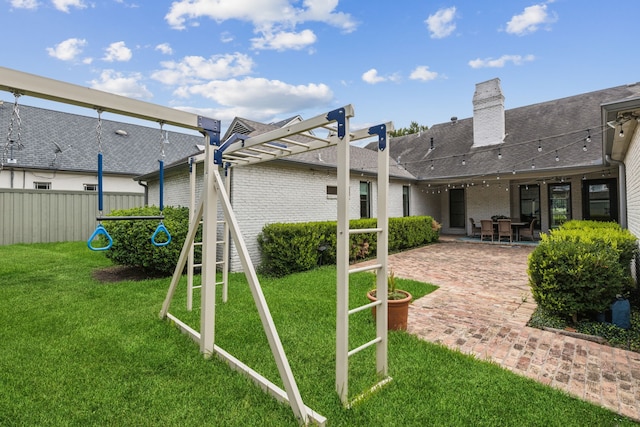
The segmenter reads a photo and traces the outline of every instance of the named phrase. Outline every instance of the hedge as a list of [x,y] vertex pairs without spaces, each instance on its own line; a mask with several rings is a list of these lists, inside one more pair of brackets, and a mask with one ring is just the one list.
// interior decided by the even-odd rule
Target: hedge
[[[265,225],[257,238],[262,255],[261,273],[274,276],[282,276],[296,272],[311,270],[321,264],[336,264],[336,221],[325,221],[321,222],[295,223],[275,223]],[[394,252],[438,241],[439,228],[431,216],[389,218],[389,251]],[[377,233],[354,234],[350,235],[350,262],[375,256],[377,249]],[[359,219],[350,221],[350,229],[377,228],[377,219]]]
[[[163,211],[164,218],[163,223],[173,238],[167,246],[158,247],[152,244],[151,238],[159,222],[155,220],[140,220],[104,221],[103,224],[113,239],[113,244],[110,250],[105,251],[106,256],[117,264],[139,268],[150,273],[157,274],[171,275],[174,271],[189,228],[189,208],[175,207],[165,207]],[[112,211],[109,216],[149,216],[160,215],[159,207],[146,207]],[[196,259],[200,259],[201,247],[196,247]],[[158,242],[164,241],[165,234],[161,233],[157,237]],[[196,236],[199,241],[201,236]]]
[[605,311],[618,295],[630,292],[634,286],[630,270],[630,263],[637,250],[636,238],[627,230],[623,230],[618,224],[572,220],[547,234],[541,234],[541,240],[530,256],[528,266],[529,279],[533,297],[540,308],[562,315],[570,316],[575,322],[580,315],[589,315]]

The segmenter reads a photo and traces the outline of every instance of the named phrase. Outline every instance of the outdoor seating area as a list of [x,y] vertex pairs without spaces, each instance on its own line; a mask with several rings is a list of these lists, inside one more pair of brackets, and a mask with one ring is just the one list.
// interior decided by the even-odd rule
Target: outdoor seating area
[[513,218],[500,218],[484,219],[480,220],[480,227],[473,218],[468,218],[471,226],[471,233],[467,236],[474,239],[479,237],[481,242],[486,242],[490,241],[499,243],[504,242],[512,243],[516,242],[520,242],[525,239],[534,243],[537,239],[535,230],[536,218],[528,222]]

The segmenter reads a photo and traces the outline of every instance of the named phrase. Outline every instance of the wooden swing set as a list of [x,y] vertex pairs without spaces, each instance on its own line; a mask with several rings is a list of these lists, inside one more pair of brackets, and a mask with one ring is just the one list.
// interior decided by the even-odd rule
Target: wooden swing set
[[[348,358],[369,347],[375,346],[376,368],[380,381],[372,386],[372,391],[389,382],[387,363],[387,324],[388,216],[387,212],[389,171],[388,133],[393,130],[392,122],[354,131],[350,130],[349,121],[354,115],[353,107],[348,105],[291,125],[252,137],[234,135],[226,141],[220,141],[220,121],[181,111],[30,74],[0,67],[0,90],[26,95],[137,118],[199,131],[205,136],[205,149],[202,156],[205,180],[199,202],[190,214],[190,225],[165,299],[159,314],[160,318],[170,320],[199,344],[201,352],[207,357],[214,355],[223,360],[234,369],[245,374],[264,390],[280,401],[289,405],[300,424],[325,425],[327,419],[304,404],[274,323],[229,198],[228,189],[220,172],[230,173],[235,168],[278,159],[291,155],[336,145],[338,154],[337,177],[337,270],[336,365],[335,386],[341,401],[346,408],[360,397],[349,400],[348,385]],[[218,254],[218,210],[220,206],[224,217],[223,233],[230,234],[236,248],[284,387],[282,389],[215,344],[216,275]],[[377,227],[368,229],[349,229],[350,142],[373,138],[378,139],[377,182]],[[201,311],[199,332],[176,317],[169,310],[184,268],[192,253],[199,224],[203,223],[202,244]],[[355,308],[349,308],[349,274],[363,271],[375,271],[378,300]],[[349,315],[377,306],[375,339],[349,350]],[[349,268],[349,236],[359,233],[377,233],[377,257],[374,263],[365,267]],[[224,298],[226,302],[226,274],[223,274]],[[161,191],[163,166],[161,161]],[[100,214],[98,221],[107,219]]]

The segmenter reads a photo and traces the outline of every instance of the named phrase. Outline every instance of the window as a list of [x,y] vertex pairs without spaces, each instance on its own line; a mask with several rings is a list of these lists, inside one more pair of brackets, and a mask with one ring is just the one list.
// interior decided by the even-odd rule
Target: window
[[93,192],[97,191],[97,184],[84,184],[84,191],[89,191]]
[[465,216],[464,189],[451,189],[449,191],[450,227],[455,228],[464,228],[466,224]]
[[370,207],[371,207],[370,200],[370,182],[360,181],[360,218],[370,218],[371,214]]
[[607,179],[589,180],[583,181],[583,215],[584,219],[600,221],[618,221],[617,197],[616,178],[613,179]]
[[34,189],[39,190],[50,190],[51,188],[51,183],[49,182],[34,182]]
[[326,192],[327,198],[332,199],[338,198],[337,197],[337,186],[326,185]]
[[403,216],[407,217],[408,216],[410,215],[409,205],[410,195],[410,186],[403,186]]
[[537,220],[535,228],[540,229],[540,188],[538,184],[528,185],[520,186],[520,217],[521,221],[529,223],[535,218]]
[[565,222],[572,219],[571,206],[571,184],[549,184],[549,208],[550,228],[556,228],[560,226]]

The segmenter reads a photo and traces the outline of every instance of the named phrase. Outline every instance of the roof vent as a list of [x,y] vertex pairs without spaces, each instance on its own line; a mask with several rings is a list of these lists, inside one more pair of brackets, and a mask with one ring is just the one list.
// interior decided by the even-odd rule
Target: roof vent
[[116,133],[117,135],[125,137],[129,135],[128,134],[125,130],[119,129],[115,131],[115,135]]
[[458,119],[456,116],[452,116],[450,120],[451,120],[452,123],[456,123]]

